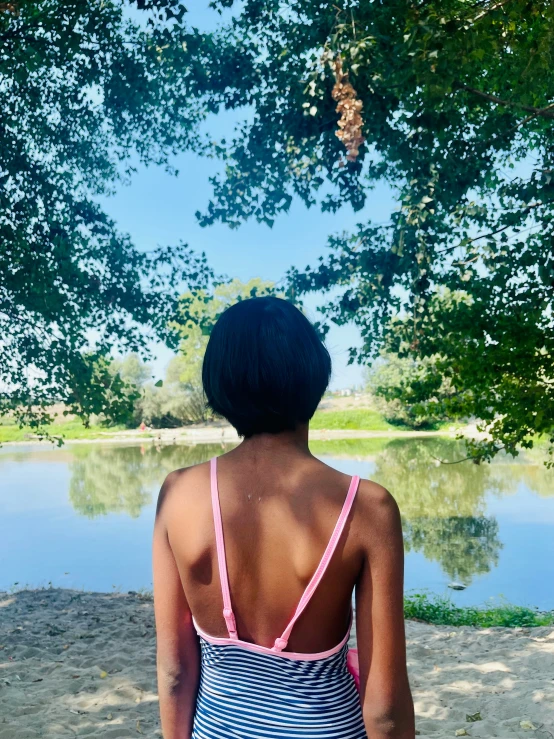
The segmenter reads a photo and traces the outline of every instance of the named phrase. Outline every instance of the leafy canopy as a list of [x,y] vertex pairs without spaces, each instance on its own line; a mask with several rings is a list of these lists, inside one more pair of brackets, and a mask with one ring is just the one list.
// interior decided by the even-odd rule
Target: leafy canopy
[[[204,226],[219,220],[235,227],[250,217],[269,224],[290,207],[293,196],[332,212],[347,204],[361,212],[376,182],[386,182],[394,190],[398,207],[384,223],[363,218],[354,233],[331,236],[327,255],[309,269],[290,272],[290,293],[295,299],[315,289],[330,293],[322,309],[325,321],[355,322],[362,332],[363,348],[351,357],[367,363],[383,348],[419,360],[433,356],[429,378],[414,389],[407,378],[401,390],[428,415],[478,416],[490,430],[490,439],[469,445],[475,459],[492,457],[502,446],[510,452],[531,444],[530,434],[554,434],[554,329],[551,310],[554,287],[554,5],[547,0],[438,0],[432,3],[398,0],[382,3],[342,0],[315,3],[310,0],[215,0],[213,7],[234,6],[235,14],[198,49],[205,68],[223,60],[212,88],[208,79],[198,99],[216,109],[246,110],[231,139],[213,144],[212,155],[221,157],[225,168],[214,181],[213,198],[200,218]],[[227,63],[239,49],[241,65]]]
[[176,0],[111,0],[14,2],[0,4],[0,336],[0,413],[14,409],[20,421],[37,425],[47,419],[46,407],[59,399],[86,419],[90,413],[111,413],[113,396],[124,391],[108,382],[107,355],[114,350],[143,352],[148,339],[156,337],[176,346],[179,337],[168,328],[168,321],[176,315],[179,291],[204,286],[208,272],[203,256],[194,255],[185,244],[140,253],[97,203],[97,197],[111,194],[117,182],[126,182],[138,162],[168,165],[171,155],[196,143],[195,126],[206,111],[191,109],[190,100],[194,62],[194,38],[184,31],[184,6]]

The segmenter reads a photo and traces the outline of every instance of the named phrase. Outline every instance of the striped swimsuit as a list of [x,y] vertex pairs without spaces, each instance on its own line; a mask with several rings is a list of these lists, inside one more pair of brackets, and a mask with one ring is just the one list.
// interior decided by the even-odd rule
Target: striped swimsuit
[[342,533],[358,487],[359,478],[352,479],[343,508],[322,559],[304,593],[290,622],[281,637],[276,639],[273,647],[269,648],[243,641],[238,636],[230,596],[217,479],[216,459],[211,460],[211,491],[219,570],[224,606],[223,612],[229,636],[224,638],[215,638],[204,632],[195,624],[201,647],[201,674],[192,735],[194,739],[367,739],[359,697],[354,680],[347,667],[348,641],[350,630],[339,644],[326,652],[311,654],[285,652],[292,628],[303,611],[324,574]]

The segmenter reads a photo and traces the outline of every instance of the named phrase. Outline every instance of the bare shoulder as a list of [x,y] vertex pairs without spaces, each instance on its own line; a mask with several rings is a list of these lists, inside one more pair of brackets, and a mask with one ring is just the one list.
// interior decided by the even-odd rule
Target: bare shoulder
[[362,479],[358,489],[355,513],[356,528],[360,536],[367,542],[382,543],[401,537],[401,520],[398,506],[393,496],[386,488],[370,480]]
[[161,487],[157,504],[156,516],[169,515],[172,509],[185,503],[193,503],[198,496],[205,498],[206,483],[209,479],[209,463],[203,463],[175,470],[167,475]]

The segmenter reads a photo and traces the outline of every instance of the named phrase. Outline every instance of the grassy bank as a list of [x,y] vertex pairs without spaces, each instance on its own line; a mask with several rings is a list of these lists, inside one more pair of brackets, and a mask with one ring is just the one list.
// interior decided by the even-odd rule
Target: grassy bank
[[[348,431],[392,432],[405,431],[409,432],[414,430],[406,426],[394,425],[387,422],[379,412],[366,408],[338,410],[318,410],[310,424],[311,430]],[[45,427],[44,431],[50,435],[68,440],[77,439],[96,439],[122,431],[129,430],[122,426],[95,426],[85,427],[79,419],[73,419],[52,424]],[[20,428],[9,419],[0,419],[0,443],[30,441],[37,438],[37,430],[27,427]]]
[[331,410],[331,411],[318,410],[310,423],[310,428],[314,430],[356,430],[379,431],[410,430],[408,427],[393,425],[387,422],[379,412],[369,409],[361,408],[359,409]]
[[456,606],[449,598],[426,594],[414,594],[405,596],[404,605],[404,613],[406,618],[413,619],[436,625],[463,626],[469,626],[485,628],[494,627],[537,627],[554,625],[554,611],[548,612],[541,612],[535,609],[507,604],[501,604],[497,606],[463,607]]
[[[390,423],[378,411],[368,408],[357,408],[355,409],[333,410],[318,410],[310,423],[310,429],[315,430],[357,430],[381,432],[389,431],[394,432],[403,431],[412,432],[417,430],[402,423]],[[439,422],[419,429],[421,431],[444,431],[452,426],[452,422]]]
[[[58,437],[64,439],[96,439],[118,431],[124,430],[124,426],[115,426],[107,428],[102,426],[93,426],[85,427],[80,420],[72,420],[64,422],[51,424],[43,428],[43,431],[53,437]],[[37,439],[37,430],[29,427],[20,428],[18,425],[4,421],[0,425],[0,443],[30,441]]]

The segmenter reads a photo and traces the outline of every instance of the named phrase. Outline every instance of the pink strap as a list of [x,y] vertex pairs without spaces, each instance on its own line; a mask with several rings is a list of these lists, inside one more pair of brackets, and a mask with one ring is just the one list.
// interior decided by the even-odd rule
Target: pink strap
[[313,594],[323,577],[340,538],[347,520],[358,488],[360,479],[358,476],[354,476],[351,481],[347,495],[340,514],[326,549],[320,562],[312,578],[302,596],[299,602],[296,610],[292,618],[281,637],[276,638],[273,649],[275,651],[281,651],[286,648],[292,630],[296,622],[308,604]]
[[222,594],[223,598],[223,614],[229,635],[230,639],[238,639],[236,623],[232,608],[228,578],[222,521],[217,481],[217,463],[216,458],[212,458],[210,464],[211,492],[213,514],[215,531],[218,562]]
[[[323,577],[340,538],[349,515],[360,481],[359,476],[354,476],[351,481],[347,495],[340,514],[330,539],[322,558],[311,580],[303,594],[292,618],[281,637],[277,638],[272,649],[276,651],[281,651],[286,648],[290,634],[294,625],[308,604],[319,583]],[[235,617],[232,608],[228,577],[223,530],[217,480],[217,458],[212,458],[210,462],[211,493],[219,571],[223,601],[223,614],[230,639],[238,640],[238,636]]]

